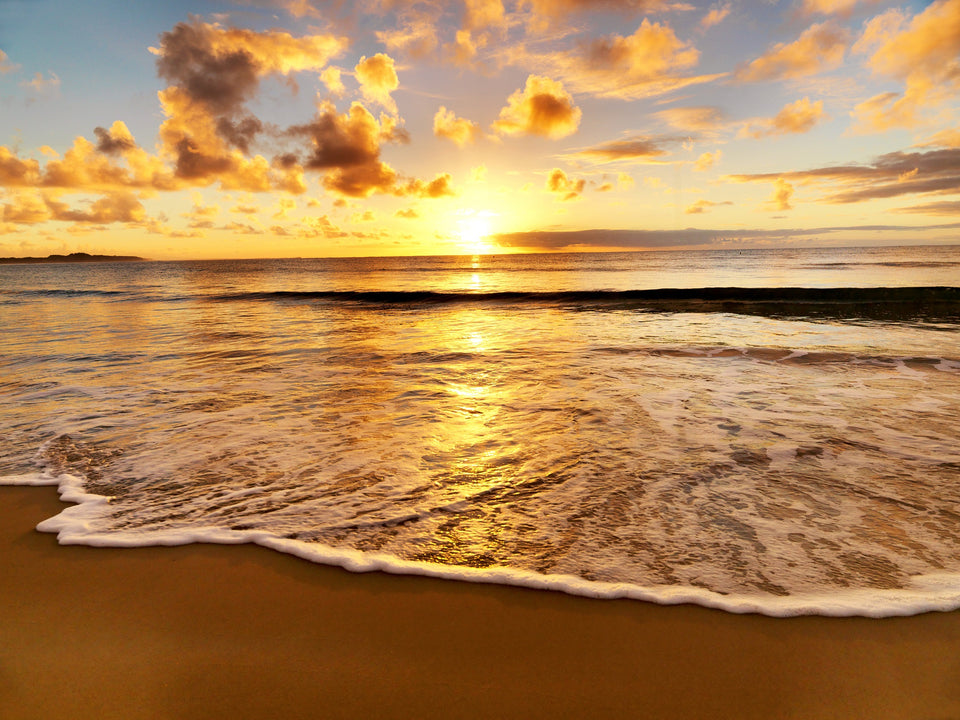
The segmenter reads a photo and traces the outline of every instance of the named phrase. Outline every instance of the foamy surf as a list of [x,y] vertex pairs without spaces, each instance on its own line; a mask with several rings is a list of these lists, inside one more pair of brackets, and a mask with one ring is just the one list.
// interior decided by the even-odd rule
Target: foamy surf
[[154,546],[176,546],[196,543],[231,544],[254,544],[319,564],[338,567],[357,573],[374,572],[431,577],[455,581],[504,585],[564,593],[601,600],[630,599],[664,605],[691,604],[738,614],[750,613],[783,618],[803,615],[883,617],[906,616],[935,611],[951,611],[960,608],[960,573],[935,573],[913,577],[908,588],[893,590],[858,589],[834,590],[828,593],[791,595],[787,597],[723,594],[691,586],[656,586],[590,581],[573,575],[541,574],[505,567],[474,568],[445,566],[431,563],[404,560],[389,554],[337,548],[283,538],[267,532],[239,531],[216,527],[199,527],[189,530],[138,532],[98,532],[92,529],[109,509],[109,498],[84,491],[82,479],[70,474],[55,476],[42,472],[0,476],[0,485],[57,486],[61,500],[76,504],[37,524],[37,531],[56,534],[59,544],[109,548],[130,548]]

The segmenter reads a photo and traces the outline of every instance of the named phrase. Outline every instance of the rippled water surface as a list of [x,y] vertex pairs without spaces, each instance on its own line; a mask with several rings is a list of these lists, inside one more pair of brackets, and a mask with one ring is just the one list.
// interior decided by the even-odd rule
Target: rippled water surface
[[[57,481],[82,503],[43,525],[69,543],[144,544],[202,540],[259,542],[323,562],[553,587],[595,595],[629,595],[667,602],[690,600],[734,610],[883,614],[960,606],[960,318],[956,296],[908,289],[960,285],[958,248],[887,249],[293,261],[0,266],[0,471],[8,482]],[[628,291],[711,287],[778,289],[775,304],[744,289],[709,303],[627,297]],[[904,287],[903,300],[884,304],[866,288]],[[812,303],[784,289],[824,288]],[[865,288],[839,297],[829,288]]]

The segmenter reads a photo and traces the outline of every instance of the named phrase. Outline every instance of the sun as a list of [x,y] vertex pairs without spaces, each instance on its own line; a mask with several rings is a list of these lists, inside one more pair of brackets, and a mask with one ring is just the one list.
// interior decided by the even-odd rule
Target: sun
[[493,246],[489,239],[491,228],[489,218],[486,213],[472,212],[458,221],[460,238],[460,246],[466,254],[476,255],[489,253],[493,250]]

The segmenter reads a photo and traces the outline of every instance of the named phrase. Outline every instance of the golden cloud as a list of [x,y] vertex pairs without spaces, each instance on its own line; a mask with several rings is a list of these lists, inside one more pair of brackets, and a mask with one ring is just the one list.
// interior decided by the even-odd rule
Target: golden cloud
[[296,201],[288,198],[280,198],[278,202],[277,209],[272,216],[273,219],[285,219],[296,207]]
[[960,58],[957,53],[960,46],[960,0],[937,0],[912,20],[908,28],[890,38],[872,57],[870,63],[874,70],[885,75],[907,79],[917,73],[933,78],[956,82],[960,81]]
[[[839,15],[849,15],[857,4],[863,0],[804,0],[803,7],[803,11],[808,14]],[[879,0],[865,0],[866,4],[874,4]]]
[[713,153],[707,152],[701,154],[694,164],[694,170],[702,172],[707,170],[714,166],[719,160],[722,154],[719,150]]
[[0,75],[14,72],[20,69],[21,65],[10,62],[9,57],[6,52],[0,49]]
[[620,0],[521,0],[518,4],[518,9],[529,7],[535,24],[547,24],[551,21],[562,19],[573,13],[595,13],[603,11],[614,12],[621,14],[647,14],[661,12],[675,8],[689,8],[688,5],[670,0],[631,0],[627,2]]
[[483,135],[478,124],[467,119],[458,117],[444,106],[440,106],[433,120],[433,131],[435,136],[449,139],[457,145],[461,147],[473,142]]
[[489,27],[503,27],[506,23],[505,9],[501,0],[465,0],[464,26],[468,29],[474,30]]
[[41,194],[35,191],[18,191],[6,194],[9,201],[2,206],[3,212],[0,216],[4,223],[17,224],[34,224],[50,220],[51,213]]
[[219,206],[213,205],[204,205],[202,201],[202,196],[198,193],[194,193],[192,198],[193,202],[193,206],[190,211],[182,214],[183,217],[194,218],[203,218],[215,216],[220,212]]
[[137,198],[131,192],[121,191],[109,193],[92,202],[87,210],[70,210],[66,204],[49,197],[45,198],[53,220],[101,224],[120,222],[129,223],[140,223],[146,219],[146,211]]
[[239,154],[233,153],[233,164],[224,172],[220,172],[217,178],[222,189],[229,190],[236,190],[256,193],[269,191],[275,187],[272,178],[271,168],[267,160],[261,156],[256,156],[250,159],[245,158]]
[[391,51],[400,53],[404,56],[414,59],[421,59],[432,54],[437,47],[436,17],[429,12],[424,12],[408,8],[395,29],[376,31],[377,39]]
[[960,85],[960,56],[956,50],[960,45],[960,0],[937,0],[912,19],[907,28],[896,31],[901,25],[891,19],[884,25],[873,28],[870,43],[875,44],[880,40],[880,46],[868,62],[875,73],[905,81],[904,93],[885,93],[873,97],[855,107],[854,114],[858,121],[857,129],[861,131],[883,131],[896,127],[913,127],[920,122],[919,113],[953,98]]
[[379,53],[369,58],[364,56],[355,67],[355,72],[364,98],[369,102],[379,104],[390,112],[396,114],[397,107],[390,93],[399,87],[399,80],[396,71],[394,61],[389,55]]
[[822,100],[812,103],[807,96],[795,102],[787,105],[773,118],[752,122],[740,133],[757,139],[774,135],[807,133],[824,117]]
[[731,11],[731,4],[728,2],[721,5],[716,5],[710,9],[708,13],[700,20],[700,27],[704,30],[717,25],[723,21],[728,16]]
[[310,217],[305,219],[303,223],[297,229],[297,235],[308,238],[324,237],[325,238],[339,238],[346,237],[347,233],[331,221],[327,215],[317,217]]
[[213,220],[220,212],[220,208],[215,205],[204,205],[199,194],[195,194],[193,198],[193,206],[190,211],[181,213],[181,217],[188,219],[190,221],[188,227],[192,229],[211,229],[214,225]]
[[[150,155],[138,146],[123,123],[117,121],[109,131],[99,128],[94,131],[100,140],[96,146],[82,137],[77,137],[62,159],[58,154],[48,149],[46,154],[50,157],[42,171],[35,160],[21,161],[6,148],[0,148],[0,185],[25,185],[77,189],[107,190],[125,188],[134,188],[142,190],[169,190],[178,186],[172,175],[158,158]],[[110,155],[120,155],[125,165],[118,164]]]
[[49,159],[43,169],[37,161],[20,159],[6,147],[0,146],[0,187],[43,187],[101,192],[125,189],[136,189],[140,192],[177,189],[181,184],[159,158],[148,153],[138,146],[124,123],[117,121],[107,130],[98,127],[94,131],[99,140],[96,146],[83,137],[77,137],[63,157],[49,148],[40,148]]
[[901,127],[913,127],[918,123],[917,112],[922,105],[927,89],[914,88],[902,95],[895,92],[888,92],[876,95],[855,106],[851,114],[855,118],[854,131],[859,133],[882,132]]
[[802,33],[798,39],[789,44],[779,43],[773,46],[763,55],[737,70],[735,74],[736,78],[743,82],[754,82],[796,78],[807,76],[838,67],[842,62],[849,39],[849,31],[831,22],[813,25]]
[[361,223],[372,222],[376,220],[376,214],[371,210],[366,210],[366,211],[354,213],[350,218],[350,223]]
[[73,145],[65,154],[62,160],[52,159],[47,162],[44,171],[42,185],[50,187],[87,189],[130,186],[134,184],[127,169],[116,164],[107,156],[97,151],[97,147],[83,137],[76,137]]
[[0,187],[33,186],[39,184],[41,175],[39,162],[32,159],[21,159],[5,146],[0,146]]
[[45,78],[42,73],[37,72],[31,80],[21,81],[20,86],[30,88],[39,93],[44,92],[49,89],[55,90],[59,88],[61,83],[60,78],[53,72],[49,73],[50,78]]
[[340,68],[330,66],[321,71],[320,76],[321,80],[327,88],[328,92],[332,95],[339,97],[345,93],[346,89],[342,81],[341,74],[342,72]]
[[227,231],[233,234],[248,235],[260,235],[262,231],[262,228],[248,223],[241,223],[236,221],[232,221],[220,227],[219,230]]
[[523,90],[517,90],[508,98],[507,105],[500,110],[499,119],[492,125],[495,131],[504,135],[537,135],[557,139],[573,134],[578,128],[582,112],[574,103],[572,96],[565,90],[560,82],[541,76],[529,75]]
[[655,113],[657,117],[661,118],[672,126],[682,130],[704,133],[710,133],[721,128],[726,122],[726,116],[720,108],[713,106],[687,107],[673,108]]
[[861,54],[873,52],[879,47],[885,44],[900,31],[907,18],[900,8],[892,8],[872,18],[865,23],[861,35],[851,48],[852,53]]
[[768,202],[778,211],[786,211],[792,209],[791,199],[794,193],[794,189],[792,185],[781,177],[776,179],[773,192]]
[[472,67],[478,52],[478,47],[482,47],[486,41],[486,35],[480,35],[476,42],[473,38],[470,30],[458,30],[455,35],[455,41],[444,46],[445,53],[453,63],[460,67]]
[[940,146],[950,148],[960,148],[960,129],[948,129],[939,132],[929,139],[925,145]]
[[725,205],[733,205],[732,201],[716,202],[701,199],[692,204],[685,209],[685,214],[703,214],[713,207]]
[[271,175],[271,180],[275,189],[296,195],[300,195],[306,192],[307,188],[304,175],[304,169],[300,164],[296,162],[285,164],[274,159],[273,168]]
[[424,198],[438,198],[448,196],[452,196],[456,194],[452,186],[452,176],[448,173],[439,173],[432,181],[428,182],[418,179],[414,179],[409,181],[404,185],[396,189],[394,194],[402,197],[414,195]]
[[382,142],[396,143],[405,144],[410,142],[410,135],[402,125],[404,121],[400,117],[381,113],[379,117],[380,127],[380,138]]
[[574,179],[567,176],[565,172],[559,168],[555,168],[550,173],[546,182],[546,188],[548,191],[562,195],[562,200],[567,201],[578,198],[583,191],[586,183],[585,179]]
[[120,222],[140,224],[147,220],[145,209],[133,193],[123,190],[111,191],[92,201],[85,201],[86,209],[71,208],[68,204],[60,200],[58,191],[44,191],[30,190],[7,194],[14,203],[5,203],[3,207],[2,220],[7,223],[24,224],[34,224],[51,220],[98,225]]
[[658,95],[695,84],[706,83],[722,77],[727,73],[697,76],[684,76],[679,73],[695,66],[699,59],[699,50],[680,40],[669,25],[651,22],[645,18],[635,32],[629,36],[612,35],[581,43],[575,51],[539,54],[516,51],[507,55],[512,63],[547,69],[559,76],[577,92],[603,97],[633,99]]

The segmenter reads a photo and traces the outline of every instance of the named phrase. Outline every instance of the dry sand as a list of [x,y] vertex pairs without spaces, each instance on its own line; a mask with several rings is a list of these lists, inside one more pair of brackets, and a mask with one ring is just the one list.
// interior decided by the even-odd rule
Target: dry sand
[[839,718],[943,720],[960,717],[960,612],[883,620],[738,616],[691,606],[663,607],[632,601],[598,601],[539,591],[381,574],[355,574],[316,565],[258,547],[200,545],[172,548],[108,549],[57,546],[55,538],[32,528],[62,507],[53,488],[0,488],[0,718],[138,719],[143,718],[533,718],[598,717],[746,719]]

